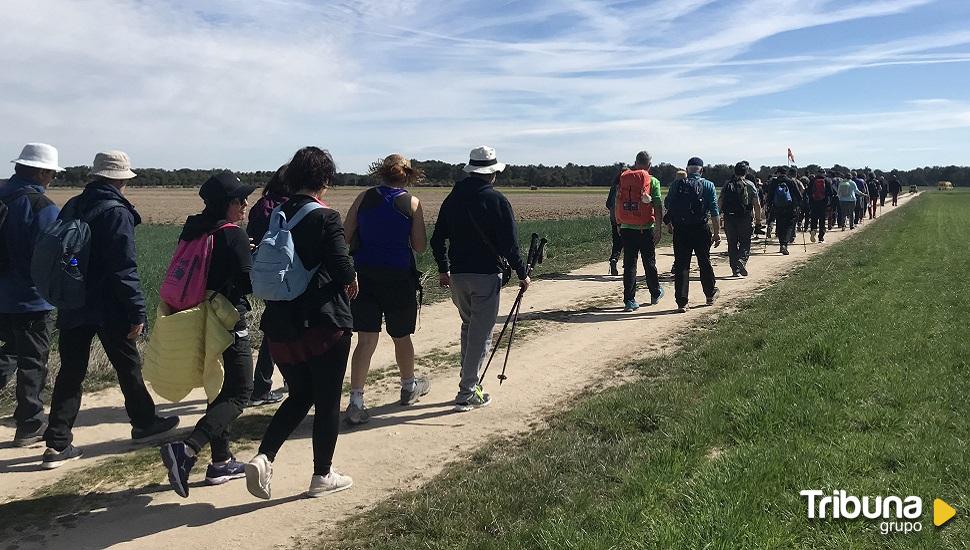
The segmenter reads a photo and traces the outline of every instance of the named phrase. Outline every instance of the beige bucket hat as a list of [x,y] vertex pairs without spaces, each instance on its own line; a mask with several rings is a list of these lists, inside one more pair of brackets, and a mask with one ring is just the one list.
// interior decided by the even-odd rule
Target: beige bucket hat
[[90,175],[93,176],[119,180],[125,180],[134,178],[137,174],[131,170],[131,164],[128,155],[123,151],[112,151],[100,152],[96,154]]

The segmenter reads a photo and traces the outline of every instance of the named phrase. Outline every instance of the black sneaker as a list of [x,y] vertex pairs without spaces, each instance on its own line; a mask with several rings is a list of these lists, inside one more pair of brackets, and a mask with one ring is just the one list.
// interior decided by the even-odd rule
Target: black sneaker
[[272,404],[280,402],[285,398],[282,392],[270,391],[260,396],[254,396],[247,402],[246,407],[251,407]]
[[188,456],[184,442],[176,442],[174,443],[167,443],[160,448],[160,454],[164,465],[165,465],[171,487],[180,497],[187,498],[189,494],[189,485],[188,481],[190,472],[197,460],[196,456]]
[[709,306],[713,305],[718,297],[720,296],[720,290],[716,288],[715,287],[713,294],[707,297],[706,304]]
[[741,265],[743,266],[739,266],[739,268],[738,273],[739,273],[741,277],[748,277],[748,271],[747,271],[745,266]]
[[170,431],[177,427],[179,423],[179,417],[173,416],[169,417],[156,417],[152,424],[148,427],[142,428],[133,427],[131,431],[131,438],[135,441],[142,441]]
[[234,458],[232,458],[224,463],[210,463],[206,471],[205,482],[210,485],[219,485],[235,479],[245,478],[245,471],[244,464],[238,461]]
[[63,465],[68,462],[79,459],[83,456],[82,450],[69,443],[66,448],[61,451],[51,448],[47,448],[43,455],[41,467],[44,469],[54,469]]
[[783,255],[789,255],[789,251],[788,251],[787,247],[783,247],[780,249],[780,253]]
[[617,260],[611,259],[609,263],[610,263],[610,274],[611,276],[615,276],[619,275],[617,264]]
[[43,440],[43,436],[47,426],[44,422],[39,423],[35,429],[32,429],[28,426],[18,426],[16,430],[13,445],[17,447],[26,447]]

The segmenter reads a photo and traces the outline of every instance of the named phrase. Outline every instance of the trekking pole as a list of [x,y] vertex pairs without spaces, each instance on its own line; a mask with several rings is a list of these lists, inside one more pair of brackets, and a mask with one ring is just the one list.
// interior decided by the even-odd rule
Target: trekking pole
[[[518,316],[521,306],[522,299],[525,291],[520,289],[518,304],[515,308],[514,315],[502,371],[498,376],[500,387],[504,381],[508,378],[505,373],[507,368]],[[536,264],[541,264],[544,258],[544,247],[546,243],[546,239],[540,239],[533,261],[529,264],[528,273],[530,275]]]
[[805,233],[803,230],[802,234],[803,240],[803,251],[807,253],[807,247]]

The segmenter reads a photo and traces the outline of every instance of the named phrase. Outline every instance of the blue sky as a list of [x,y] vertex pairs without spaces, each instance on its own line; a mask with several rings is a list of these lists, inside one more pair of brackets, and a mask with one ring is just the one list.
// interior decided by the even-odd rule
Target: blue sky
[[342,171],[361,171],[372,161],[395,151],[416,158],[462,162],[472,146],[492,144],[505,162],[555,164],[628,162],[637,150],[648,149],[660,160],[681,164],[695,154],[712,163],[732,163],[743,157],[755,164],[784,163],[786,147],[792,147],[798,163],[865,165],[887,168],[969,163],[966,144],[970,141],[970,2],[963,0],[602,0],[445,1],[403,0],[214,0],[187,2],[172,0],[7,0],[0,43],[3,131],[0,145],[13,159],[25,141],[46,141],[59,147],[64,164],[86,164],[99,149],[126,149],[137,166],[273,170],[302,145],[313,144],[331,149]]

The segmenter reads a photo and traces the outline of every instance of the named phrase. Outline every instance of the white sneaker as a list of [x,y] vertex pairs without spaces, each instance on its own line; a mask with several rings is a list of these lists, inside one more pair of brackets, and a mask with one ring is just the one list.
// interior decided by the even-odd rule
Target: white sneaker
[[254,496],[267,500],[271,498],[272,464],[266,455],[262,454],[258,454],[248,463],[244,465],[248,490]]
[[349,489],[353,486],[353,481],[351,477],[339,473],[332,468],[327,476],[313,475],[311,481],[307,494],[310,497],[317,497]]

